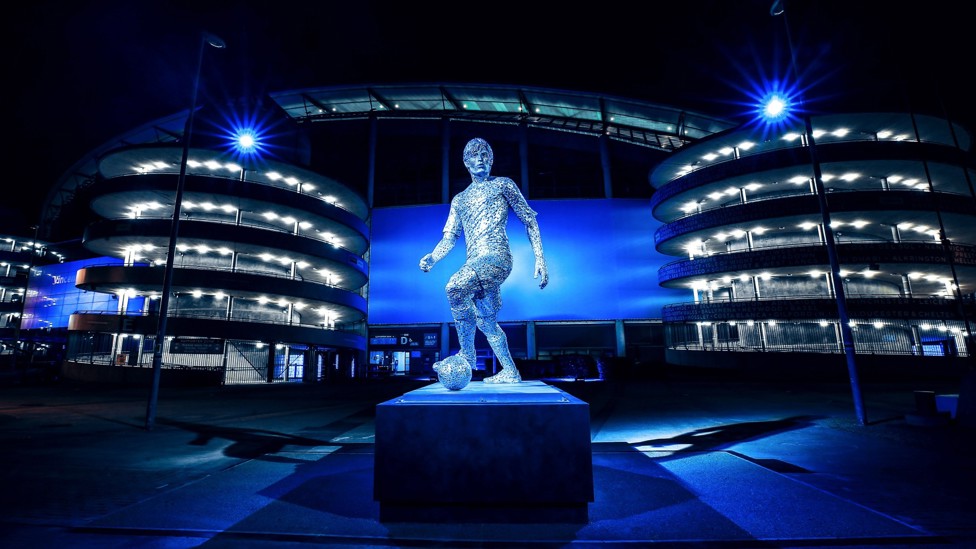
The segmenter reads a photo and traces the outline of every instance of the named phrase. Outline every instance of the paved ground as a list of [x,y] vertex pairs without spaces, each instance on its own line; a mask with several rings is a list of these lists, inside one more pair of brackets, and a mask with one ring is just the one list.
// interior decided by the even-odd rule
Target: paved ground
[[0,387],[0,547],[180,548],[185,547],[579,547],[608,545],[722,547],[976,547],[976,430],[957,421],[927,422],[914,415],[916,389],[949,395],[960,391],[953,383],[861,384],[867,425],[859,424],[848,383],[768,383],[667,377],[666,379],[550,383],[590,404],[595,494],[586,523],[381,523],[378,503],[371,498],[375,405],[425,385],[430,381],[386,380],[329,386],[308,384],[161,390],[151,431],[145,428],[149,389],[96,387],[68,384],[7,384]]

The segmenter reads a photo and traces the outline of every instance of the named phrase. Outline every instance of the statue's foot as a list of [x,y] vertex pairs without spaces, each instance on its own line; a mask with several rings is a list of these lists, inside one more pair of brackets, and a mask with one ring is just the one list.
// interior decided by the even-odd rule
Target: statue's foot
[[462,364],[462,363],[466,364],[473,369],[472,361],[468,360],[463,354],[458,353],[454,355],[451,355],[443,360],[435,362],[431,368],[436,372],[434,373],[438,372],[442,365],[452,364],[453,363]]
[[521,381],[521,377],[517,369],[513,368],[503,368],[502,371],[490,377],[484,378],[483,382],[491,384],[518,383]]

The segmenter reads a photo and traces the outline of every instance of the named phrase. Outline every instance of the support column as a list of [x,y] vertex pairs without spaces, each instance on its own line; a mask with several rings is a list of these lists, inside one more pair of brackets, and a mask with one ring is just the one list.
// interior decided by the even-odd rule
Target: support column
[[626,356],[626,341],[624,321],[619,319],[615,321],[616,343],[616,357],[622,357]]
[[530,184],[528,160],[528,127],[525,117],[520,121],[519,128],[519,151],[521,176],[520,185],[522,193],[527,198],[531,197],[530,188]]
[[290,367],[291,363],[290,356],[290,347],[286,346],[284,347],[283,376],[284,381],[290,381]]
[[367,199],[368,205],[371,209],[374,204],[374,198],[376,166],[376,148],[378,129],[378,124],[377,117],[371,113],[369,118],[368,155],[367,178]]
[[122,347],[122,338],[123,334],[117,332],[112,334],[112,348],[111,357],[112,365],[119,365],[117,357],[118,357]]
[[535,321],[528,321],[526,324],[526,334],[527,348],[526,352],[528,360],[537,360],[538,356],[536,338],[536,328]]
[[449,356],[450,350],[450,324],[445,322],[441,323],[440,354],[437,360],[443,360]]
[[449,118],[443,117],[441,126],[441,203],[450,203],[450,136],[451,136]]
[[266,375],[266,383],[272,383],[274,378],[275,356],[275,341],[268,342],[268,355]]
[[605,135],[601,134],[598,139],[599,149],[603,179],[605,198],[613,198],[611,171],[611,166],[609,146],[609,138]]
[[144,341],[141,334],[131,334],[134,344],[134,348],[131,356],[129,362],[130,365],[142,366],[142,357],[144,353],[143,345]]
[[222,383],[226,383],[226,379],[228,366],[228,355],[230,348],[230,344],[228,340],[224,339],[222,355],[221,360],[221,379]]

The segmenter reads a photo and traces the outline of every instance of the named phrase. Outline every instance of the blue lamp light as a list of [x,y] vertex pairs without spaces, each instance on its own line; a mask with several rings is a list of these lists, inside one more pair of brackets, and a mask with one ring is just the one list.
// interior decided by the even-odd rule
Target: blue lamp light
[[760,116],[768,123],[773,123],[778,122],[789,116],[790,110],[792,105],[787,97],[777,92],[772,92],[765,98],[760,106]]
[[235,123],[228,133],[227,138],[230,144],[230,151],[236,158],[244,157],[248,158],[253,157],[262,156],[267,153],[268,144],[266,138],[266,131],[261,128],[259,124],[249,123]]
[[268,119],[255,112],[250,112],[245,106],[243,115],[241,112],[225,113],[223,122],[216,131],[215,135],[222,140],[224,149],[240,161],[247,163],[248,159],[258,161],[261,157],[269,155],[271,146],[270,141],[274,136],[274,125]]
[[234,146],[236,151],[240,154],[247,155],[256,152],[261,146],[260,138],[254,130],[249,128],[245,128],[237,130],[234,140]]
[[755,122],[762,126],[771,130],[776,129],[782,129],[783,126],[795,124],[801,122],[803,114],[801,106],[802,102],[799,97],[799,92],[780,83],[766,82],[763,90],[754,90],[751,95],[753,114]]

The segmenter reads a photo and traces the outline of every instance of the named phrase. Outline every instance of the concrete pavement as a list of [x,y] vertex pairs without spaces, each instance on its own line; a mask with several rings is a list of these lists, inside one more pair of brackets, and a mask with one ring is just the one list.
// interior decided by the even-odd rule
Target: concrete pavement
[[579,382],[548,381],[590,404],[595,496],[585,524],[472,522],[445,524],[381,522],[372,490],[375,405],[432,382],[400,379],[331,385],[295,384],[161,390],[153,430],[145,430],[148,388],[111,388],[59,383],[15,384],[0,387],[0,483],[0,545],[7,547],[516,547],[658,546],[731,547],[976,547],[975,461],[976,431],[951,420],[927,423],[908,420],[916,408],[914,390],[930,390],[940,395],[959,391],[952,382],[862,384],[867,426],[858,423],[847,383],[775,382],[666,376],[657,379]]

